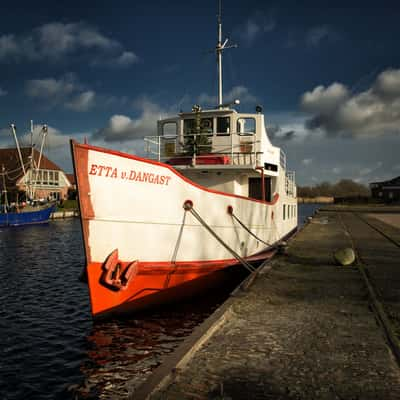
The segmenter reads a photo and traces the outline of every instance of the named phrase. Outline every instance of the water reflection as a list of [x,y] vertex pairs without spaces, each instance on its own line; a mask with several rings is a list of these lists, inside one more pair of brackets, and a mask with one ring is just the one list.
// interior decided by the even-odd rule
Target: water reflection
[[164,357],[173,351],[193,330],[200,323],[206,318],[222,303],[237,284],[248,273],[236,267],[232,277],[218,293],[210,292],[198,298],[154,312],[143,313],[132,318],[116,319],[95,323],[90,334],[87,338],[89,348],[87,353],[89,360],[82,365],[81,370],[86,377],[84,384],[78,387],[71,387],[77,398],[125,398],[131,390],[144,382],[155,368],[160,365]]

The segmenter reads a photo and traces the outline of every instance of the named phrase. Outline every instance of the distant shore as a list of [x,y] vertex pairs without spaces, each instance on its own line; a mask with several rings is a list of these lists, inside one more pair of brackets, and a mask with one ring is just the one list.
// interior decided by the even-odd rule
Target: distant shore
[[324,196],[319,196],[315,197],[311,197],[313,198],[305,197],[298,197],[298,202],[299,204],[304,203],[314,203],[329,204],[333,204],[334,202],[334,197]]

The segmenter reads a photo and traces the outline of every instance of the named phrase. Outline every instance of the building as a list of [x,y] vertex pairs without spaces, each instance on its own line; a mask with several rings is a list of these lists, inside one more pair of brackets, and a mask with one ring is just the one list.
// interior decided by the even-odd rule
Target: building
[[373,198],[386,202],[400,202],[400,175],[392,180],[377,182],[370,183],[371,194]]
[[39,163],[40,154],[38,150],[28,147],[20,149],[25,169],[25,176],[22,168],[17,149],[13,148],[0,149],[0,171],[2,174],[0,181],[1,191],[7,190],[9,200],[16,201],[17,196],[27,197],[23,192],[28,193],[33,193],[34,199],[50,199],[57,200],[66,199],[68,190],[72,185],[64,171],[56,164],[43,155],[40,160],[40,169],[35,168]]

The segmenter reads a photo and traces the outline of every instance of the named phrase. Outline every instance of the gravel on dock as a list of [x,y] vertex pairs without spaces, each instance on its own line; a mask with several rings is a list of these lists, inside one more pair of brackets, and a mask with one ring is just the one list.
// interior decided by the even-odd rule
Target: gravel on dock
[[[247,291],[236,293],[225,313],[224,323],[191,357],[184,367],[173,370],[172,379],[165,385],[159,385],[157,391],[151,389],[143,398],[132,395],[132,399],[146,398],[157,399],[319,399],[400,399],[400,370],[385,340],[382,332],[370,307],[368,293],[357,267],[340,267],[334,264],[332,253],[339,248],[348,247],[352,244],[338,213],[318,213],[290,243],[286,254],[274,258],[270,271],[261,273]],[[355,227],[367,247],[368,240],[377,240],[359,226]],[[137,393],[146,394],[146,382]],[[380,257],[377,261],[384,267],[386,258]],[[349,224],[355,223],[350,215],[345,222]],[[376,242],[368,242],[371,248],[376,247]],[[388,265],[394,268],[389,254]]]

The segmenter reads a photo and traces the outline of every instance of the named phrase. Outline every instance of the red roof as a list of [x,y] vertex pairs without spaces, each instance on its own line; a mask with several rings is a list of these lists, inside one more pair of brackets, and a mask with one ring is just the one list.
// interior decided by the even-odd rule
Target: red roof
[[[20,162],[18,152],[16,148],[7,148],[3,149],[0,149],[0,172],[2,172],[3,165],[6,173],[6,185],[9,187],[15,186],[17,181],[23,176],[23,171]],[[62,169],[56,164],[50,160],[44,155],[42,154],[40,169],[44,169],[58,171],[62,171]],[[21,148],[21,153],[22,157],[26,170],[30,169],[29,168],[29,158],[31,154],[31,147]],[[33,158],[37,165],[39,158],[40,154],[38,150],[34,149],[33,154]],[[1,180],[0,184],[2,185],[3,181]]]
[[67,178],[71,185],[75,185],[76,184],[75,179],[75,175],[73,174],[66,174]]

